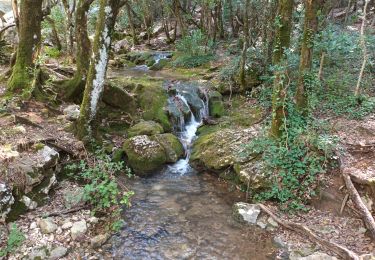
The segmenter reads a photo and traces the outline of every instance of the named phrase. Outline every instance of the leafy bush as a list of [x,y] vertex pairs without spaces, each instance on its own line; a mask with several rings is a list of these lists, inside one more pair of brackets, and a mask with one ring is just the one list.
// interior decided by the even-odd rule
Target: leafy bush
[[256,200],[276,200],[285,206],[289,209],[303,209],[306,202],[314,195],[320,181],[327,168],[329,160],[333,155],[336,139],[326,134],[320,134],[316,123],[311,119],[307,120],[296,111],[292,103],[286,103],[288,118],[284,123],[283,127],[285,131],[281,139],[277,140],[269,137],[268,133],[254,140],[246,146],[247,154],[260,154],[265,164],[267,174],[272,183],[270,188],[254,196]]
[[20,231],[15,223],[12,223],[11,226],[9,236],[7,240],[7,243],[6,248],[0,250],[0,257],[4,257],[10,253],[14,252],[17,248],[21,246],[24,240],[26,239],[23,233]]
[[194,30],[188,35],[179,40],[176,45],[176,48],[179,53],[178,57],[173,63],[174,66],[180,67],[184,67],[188,68],[197,67],[207,63],[215,58],[213,42],[208,39],[200,30]]
[[109,208],[121,210],[121,205],[130,206],[130,198],[134,195],[134,191],[130,191],[125,187],[120,188],[115,175],[123,170],[131,177],[131,172],[128,167],[124,167],[123,162],[113,162],[110,156],[100,150],[95,153],[94,161],[89,164],[82,160],[78,165],[74,164],[67,167],[72,171],[80,171],[76,178],[82,180],[86,183],[84,187],[84,199],[92,204],[96,210],[104,211]]

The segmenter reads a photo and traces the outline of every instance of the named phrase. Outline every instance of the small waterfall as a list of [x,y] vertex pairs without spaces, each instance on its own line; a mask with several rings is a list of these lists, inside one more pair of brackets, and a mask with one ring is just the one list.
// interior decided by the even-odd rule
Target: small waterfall
[[203,104],[205,104],[199,113],[201,117],[198,119],[196,118],[187,101],[184,96],[178,93],[175,97],[182,101],[189,109],[190,117],[190,121],[185,125],[181,126],[181,131],[179,134],[179,138],[185,149],[186,155],[184,159],[181,159],[174,164],[168,167],[171,171],[177,174],[183,175],[190,169],[189,162],[191,151],[191,147],[196,137],[196,133],[198,129],[202,123],[203,118],[208,116],[208,110],[206,104],[206,102],[202,100]]
[[157,64],[161,61],[160,60],[164,59],[168,59],[170,57],[170,53],[166,53],[158,52],[160,53],[155,53],[153,57],[155,61],[155,64]]

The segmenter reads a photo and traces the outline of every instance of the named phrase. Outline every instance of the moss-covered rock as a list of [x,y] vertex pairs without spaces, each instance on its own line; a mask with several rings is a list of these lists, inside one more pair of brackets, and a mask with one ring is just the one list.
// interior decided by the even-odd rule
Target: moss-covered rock
[[137,108],[136,102],[134,96],[122,88],[117,86],[112,82],[111,82],[105,86],[103,96],[102,98],[104,103],[116,108],[119,108],[131,114],[135,113],[135,112]]
[[154,63],[152,66],[151,65],[149,69],[154,71],[158,71],[163,69],[168,63],[168,60],[164,59],[161,59],[158,63]]
[[156,141],[164,148],[168,164],[169,163],[173,163],[177,161],[179,159],[184,156],[185,152],[183,146],[179,140],[176,136],[170,133],[165,133],[167,134],[159,134],[152,137],[152,139]]
[[149,136],[142,135],[133,137],[125,141],[123,148],[127,156],[129,165],[131,166],[135,173],[141,175],[145,176],[151,173],[159,168],[168,161],[163,146],[156,141],[152,140]]
[[149,136],[163,133],[163,128],[160,124],[153,121],[142,121],[128,129],[128,137],[133,137],[139,135],[147,135]]

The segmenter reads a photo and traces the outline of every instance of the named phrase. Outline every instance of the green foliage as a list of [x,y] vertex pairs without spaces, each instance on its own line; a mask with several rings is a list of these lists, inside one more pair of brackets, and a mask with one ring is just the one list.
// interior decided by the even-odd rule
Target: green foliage
[[24,240],[26,239],[23,233],[20,231],[15,223],[12,223],[10,228],[10,232],[8,237],[7,242],[6,248],[0,250],[0,257],[3,257],[9,254],[10,253],[14,252],[17,248],[21,246]]
[[[86,162],[82,161],[77,165],[73,164],[68,167],[69,170],[74,171],[78,170],[79,174],[76,178],[83,180],[86,184],[84,187],[84,199],[92,204],[96,208],[94,209],[104,211],[110,208],[120,209],[121,204],[122,205],[130,206],[130,199],[134,194],[134,192],[128,190],[124,187],[120,188],[115,175],[120,172],[124,171],[130,176],[130,170],[128,167],[124,167],[123,162],[113,162],[110,156],[104,153],[99,149],[95,154],[94,162],[89,165]],[[125,192],[121,190],[125,188]]]
[[180,67],[191,68],[200,66],[205,64],[209,62],[215,58],[213,42],[208,39],[206,35],[205,35],[199,30],[194,30],[188,35],[184,37],[177,42],[176,47],[179,53],[178,57],[173,63],[174,66]]
[[57,48],[53,47],[46,46],[45,45],[44,50],[45,55],[51,58],[57,58],[59,57],[61,53]]
[[272,183],[270,189],[264,191],[256,195],[254,199],[261,200],[275,200],[279,202],[288,209],[294,210],[303,209],[305,204],[314,195],[327,168],[329,160],[333,155],[336,139],[324,133],[319,132],[319,126],[311,119],[306,119],[297,112],[293,104],[290,101],[286,106],[288,117],[283,126],[285,131],[280,139],[269,138],[268,133],[254,140],[246,146],[247,150],[247,154],[260,154],[265,164],[268,177]]

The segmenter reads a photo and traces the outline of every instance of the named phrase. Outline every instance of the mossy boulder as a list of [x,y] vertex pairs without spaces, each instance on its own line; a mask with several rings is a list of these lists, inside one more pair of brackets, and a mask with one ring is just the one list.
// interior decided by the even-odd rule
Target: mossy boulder
[[152,66],[151,65],[149,69],[154,71],[158,71],[163,69],[168,63],[168,60],[164,59],[160,59],[158,63],[154,63]]
[[167,134],[158,134],[152,137],[152,139],[156,141],[164,148],[167,160],[167,163],[173,163],[177,161],[179,159],[184,156],[185,152],[184,151],[184,147],[176,136],[170,133],[165,133]]
[[123,148],[127,156],[129,165],[130,165],[136,174],[144,176],[148,175],[159,168],[167,162],[167,157],[163,146],[156,141],[152,140],[150,136],[144,135],[139,135],[126,140],[124,143]]
[[251,189],[261,189],[269,186],[266,177],[266,171],[261,160],[258,160],[257,155],[244,155],[247,147],[243,146],[248,143],[257,136],[260,130],[256,127],[250,127],[252,128],[240,129],[233,129],[229,128],[223,129],[218,128],[214,131],[207,131],[203,134],[195,141],[190,159],[190,164],[195,168],[199,170],[207,170],[219,173],[227,169],[233,169],[233,173],[240,182],[246,185],[251,184]]
[[217,91],[209,91],[208,95],[209,103],[209,112],[210,116],[216,117],[220,117],[224,115],[225,111],[224,106],[222,95]]
[[166,109],[168,97],[166,92],[162,87],[162,83],[157,81],[153,84],[150,84],[141,88],[137,88],[137,92],[138,100],[139,104],[143,111],[142,117],[146,120],[152,120],[157,122],[161,124],[165,131],[171,131],[172,127],[171,123],[170,123]]
[[115,85],[114,82],[111,82],[105,86],[103,94],[103,102],[113,107],[122,109],[123,110],[131,114],[135,113],[137,106],[134,96],[121,87]]
[[159,134],[163,133],[163,128],[160,124],[153,121],[142,121],[140,122],[128,129],[128,137],[131,137],[139,135],[146,135],[150,136],[152,135]]

